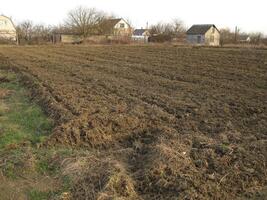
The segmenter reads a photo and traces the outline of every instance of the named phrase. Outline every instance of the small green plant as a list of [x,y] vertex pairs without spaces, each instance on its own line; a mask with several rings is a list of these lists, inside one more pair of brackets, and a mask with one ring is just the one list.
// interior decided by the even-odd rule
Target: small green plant
[[16,179],[17,175],[16,177],[15,171],[15,167],[13,163],[10,162],[6,164],[4,169],[3,172],[4,170],[4,175],[8,177],[8,178],[15,179]]
[[45,159],[49,159],[47,158],[43,158],[37,162],[36,167],[38,173],[45,175],[47,174],[52,175],[56,174],[57,170],[58,172],[58,167],[52,163],[49,163],[49,161]]
[[0,168],[0,169],[2,172],[2,174],[9,178],[14,179],[16,179],[18,174],[20,174],[22,169],[23,163],[25,159],[25,152],[23,152],[23,150],[19,148],[17,148],[12,150],[6,151],[1,150],[0,153],[0,161],[2,164]]
[[50,192],[44,192],[38,191],[34,189],[32,191],[31,189],[28,193],[28,196],[29,200],[48,200],[50,195]]
[[228,146],[224,144],[219,144],[221,145],[217,145],[215,149],[215,151],[217,154],[224,155],[230,152],[231,152],[231,148]]
[[36,166],[38,172],[42,174],[44,174],[50,171],[50,167],[48,162],[46,161],[39,161]]
[[63,183],[62,192],[65,192],[70,190],[72,181],[71,182],[71,178],[67,176],[63,176],[62,179]]

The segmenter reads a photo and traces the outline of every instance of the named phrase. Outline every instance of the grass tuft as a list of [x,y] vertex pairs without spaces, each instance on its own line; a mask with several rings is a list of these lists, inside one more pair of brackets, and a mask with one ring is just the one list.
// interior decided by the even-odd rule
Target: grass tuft
[[45,200],[49,199],[50,194],[51,193],[47,192],[38,191],[34,189],[32,190],[31,190],[28,192],[28,196],[29,200]]

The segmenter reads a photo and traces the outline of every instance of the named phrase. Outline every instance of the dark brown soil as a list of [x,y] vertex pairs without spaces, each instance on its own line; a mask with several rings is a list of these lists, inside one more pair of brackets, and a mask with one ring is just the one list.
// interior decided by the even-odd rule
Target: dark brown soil
[[72,191],[73,199],[175,199],[264,199],[266,194],[267,178],[266,164],[267,152],[267,50],[214,48],[183,48],[167,46],[71,46],[38,46],[34,47],[0,47],[1,67],[14,70],[21,74],[21,81],[31,89],[33,98],[58,122],[51,137],[44,145],[66,145],[98,152],[93,157],[74,160],[64,167],[70,169],[70,165],[79,166],[79,172],[76,176]]

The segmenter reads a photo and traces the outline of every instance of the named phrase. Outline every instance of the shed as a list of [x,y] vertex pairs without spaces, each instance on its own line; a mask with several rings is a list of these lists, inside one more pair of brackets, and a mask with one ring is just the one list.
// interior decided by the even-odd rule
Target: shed
[[149,38],[151,35],[148,29],[144,29],[143,28],[139,29],[135,29],[132,36],[132,40],[134,41],[143,42],[147,43],[149,39]]
[[53,42],[54,44],[58,43],[73,44],[77,44],[82,43],[83,40],[81,35],[80,34],[72,33],[71,33],[58,32],[53,34]]
[[199,45],[203,45],[218,46],[220,43],[220,32],[214,24],[202,24],[198,25],[194,25],[186,32],[187,36],[187,42],[190,44]]

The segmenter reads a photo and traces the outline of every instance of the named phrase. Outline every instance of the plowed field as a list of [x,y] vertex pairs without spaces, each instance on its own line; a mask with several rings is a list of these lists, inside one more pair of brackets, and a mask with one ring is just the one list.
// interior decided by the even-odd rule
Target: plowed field
[[57,123],[50,138],[43,144],[48,148],[55,145],[69,146],[95,152],[93,157],[81,159],[88,164],[80,166],[83,173],[75,183],[71,192],[73,199],[227,199],[263,198],[266,194],[267,176],[266,165],[267,145],[267,50],[245,49],[197,48],[183,48],[171,46],[50,46],[14,47],[2,46],[0,50],[0,68],[13,69],[21,76],[21,82],[32,90],[32,96]]

